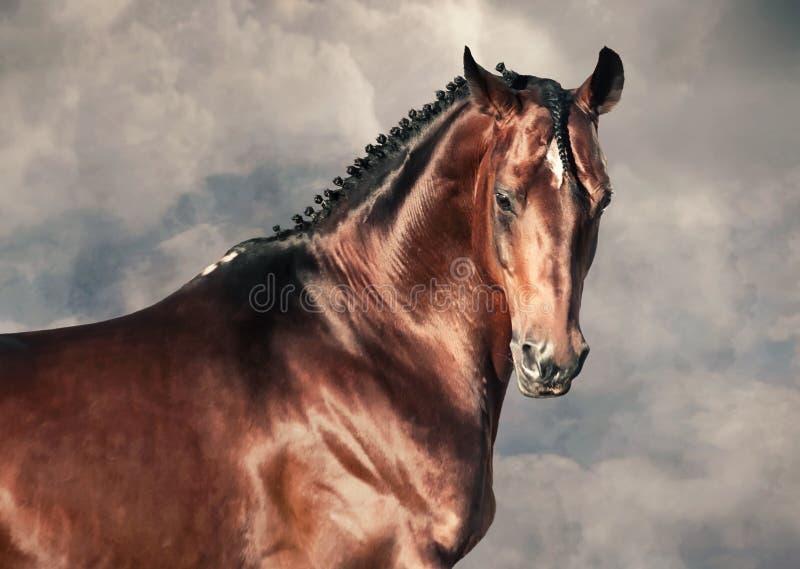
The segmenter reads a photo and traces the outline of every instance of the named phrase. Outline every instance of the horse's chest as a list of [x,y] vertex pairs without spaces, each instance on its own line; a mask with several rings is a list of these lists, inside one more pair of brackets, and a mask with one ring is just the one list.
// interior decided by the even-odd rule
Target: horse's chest
[[291,520],[290,525],[267,537],[267,541],[293,541],[313,544],[310,550],[334,567],[330,560],[340,555],[353,556],[360,550],[380,550],[380,544],[392,543],[393,555],[407,556],[409,566],[420,566],[428,558],[459,556],[484,534],[494,513],[494,503],[488,478],[488,440],[477,430],[472,434],[474,454],[466,456],[438,440],[433,449],[423,445],[400,424],[392,426],[388,422],[380,429],[333,429],[317,424],[299,442],[296,428],[292,444],[262,456],[264,460],[256,469],[265,507],[265,526],[275,527],[268,519]]

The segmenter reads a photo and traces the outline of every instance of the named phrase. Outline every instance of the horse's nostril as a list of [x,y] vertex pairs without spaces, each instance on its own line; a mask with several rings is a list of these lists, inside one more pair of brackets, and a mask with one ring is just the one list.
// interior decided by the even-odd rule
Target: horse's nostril
[[548,352],[546,345],[543,347],[531,342],[522,343],[521,349],[522,353],[522,366],[526,373],[535,379],[546,383],[556,378],[560,370],[552,356]]
[[522,346],[522,351],[523,359],[522,364],[526,371],[532,374],[540,375],[540,377],[544,375],[539,359],[540,355],[539,349],[534,344],[526,342]]

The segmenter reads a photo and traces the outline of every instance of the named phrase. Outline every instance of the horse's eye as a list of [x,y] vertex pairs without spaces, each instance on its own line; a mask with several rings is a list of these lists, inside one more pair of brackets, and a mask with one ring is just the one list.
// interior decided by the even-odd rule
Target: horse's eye
[[511,201],[509,197],[503,193],[497,192],[495,195],[496,201],[501,210],[508,212],[512,211],[512,205]]

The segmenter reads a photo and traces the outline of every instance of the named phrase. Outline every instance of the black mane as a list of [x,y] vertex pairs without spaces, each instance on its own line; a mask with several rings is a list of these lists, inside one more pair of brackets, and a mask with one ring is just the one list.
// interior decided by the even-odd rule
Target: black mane
[[[273,227],[274,235],[267,237],[267,241],[281,240],[289,236],[303,233],[330,216],[340,202],[348,195],[367,186],[378,187],[381,180],[398,165],[407,154],[410,144],[440,116],[470,94],[466,79],[458,75],[441,90],[436,91],[436,100],[418,109],[410,109],[407,118],[402,118],[395,127],[391,128],[388,135],[381,133],[376,138],[376,144],[368,144],[365,148],[366,155],[355,159],[353,164],[346,168],[347,177],[338,176],[332,180],[334,187],[314,196],[313,200],[316,205],[306,207],[302,213],[295,214],[292,218],[294,229],[284,229],[277,225]],[[567,128],[568,113],[573,99],[571,93],[554,80],[519,74],[506,68],[501,61],[495,68],[511,88],[519,90],[537,89],[541,95],[542,103],[549,111],[553,120],[559,154],[566,171],[574,171],[574,163]]]

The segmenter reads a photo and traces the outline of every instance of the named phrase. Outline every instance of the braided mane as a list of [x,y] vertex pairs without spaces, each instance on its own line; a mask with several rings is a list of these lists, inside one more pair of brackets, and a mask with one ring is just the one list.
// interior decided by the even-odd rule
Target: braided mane
[[[411,109],[387,135],[382,133],[376,137],[376,144],[366,144],[365,149],[366,155],[355,159],[353,164],[346,168],[347,177],[336,176],[332,181],[335,187],[313,197],[316,206],[310,206],[292,217],[294,229],[285,229],[278,225],[273,226],[274,235],[267,237],[267,241],[281,240],[307,231],[329,216],[348,194],[373,180],[380,171],[391,167],[417,137],[438,117],[458,102],[468,97],[470,88],[463,76],[457,76],[442,89],[435,92],[436,100],[417,109]],[[495,67],[509,87],[520,90],[534,88],[539,90],[543,103],[553,118],[555,137],[560,157],[566,171],[574,171],[574,163],[567,128],[568,113],[573,100],[571,92],[565,90],[554,80],[519,74],[506,68],[502,61]]]

